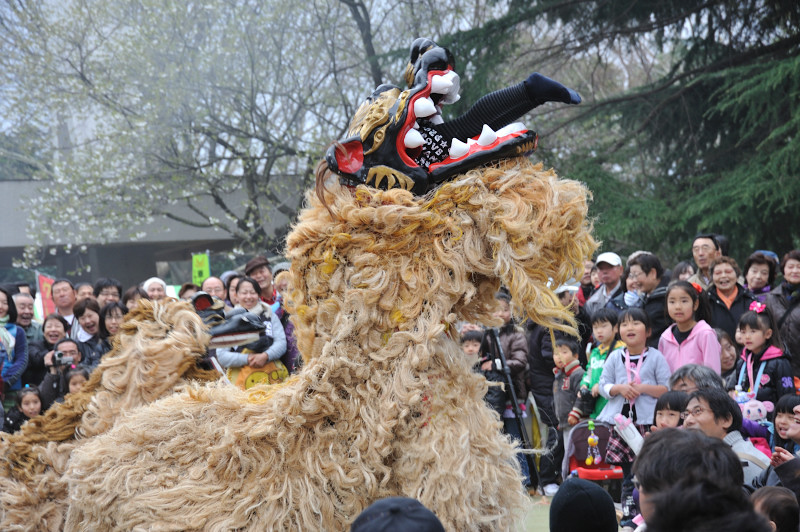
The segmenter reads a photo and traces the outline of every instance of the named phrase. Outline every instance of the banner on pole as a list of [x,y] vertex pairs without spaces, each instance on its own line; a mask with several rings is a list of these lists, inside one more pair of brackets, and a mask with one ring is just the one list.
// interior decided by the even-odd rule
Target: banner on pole
[[210,276],[210,261],[208,253],[192,254],[192,282],[197,285],[200,286],[203,281]]
[[36,271],[36,275],[38,291],[37,298],[41,300],[41,308],[40,310],[42,319],[51,313],[55,312],[56,308],[52,296],[52,287],[54,279]]

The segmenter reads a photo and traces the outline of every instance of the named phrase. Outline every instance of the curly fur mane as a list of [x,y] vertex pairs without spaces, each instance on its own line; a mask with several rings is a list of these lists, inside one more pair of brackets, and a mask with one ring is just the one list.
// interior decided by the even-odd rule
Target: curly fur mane
[[450,332],[457,318],[492,322],[493,294],[501,281],[511,289],[517,311],[558,329],[571,319],[546,285],[549,276],[557,283],[571,276],[595,247],[586,218],[586,190],[576,182],[558,180],[554,174],[521,159],[471,173],[422,199],[402,190],[349,189],[332,185],[324,204],[313,194],[287,242],[293,280],[293,319],[305,364],[301,372],[281,385],[242,391],[221,384],[196,386],[129,413],[110,430],[75,450],[65,476],[70,488],[66,528],[190,530],[269,529],[282,530],[345,530],[366,505],[384,496],[403,495],[418,498],[438,515],[448,530],[509,530],[520,520],[526,500],[512,442],[500,432],[501,420],[482,402],[488,383],[473,371]]
[[205,352],[209,337],[200,318],[188,303],[172,303],[162,304],[141,300],[137,308],[127,315],[111,351],[107,353],[79,393],[66,395],[63,403],[57,403],[42,415],[29,420],[18,433],[0,435],[0,529],[60,529],[65,508],[66,486],[60,478],[72,450],[89,438],[107,431],[123,413],[171,393],[178,387],[190,381],[213,381],[219,374],[198,369],[196,362]]

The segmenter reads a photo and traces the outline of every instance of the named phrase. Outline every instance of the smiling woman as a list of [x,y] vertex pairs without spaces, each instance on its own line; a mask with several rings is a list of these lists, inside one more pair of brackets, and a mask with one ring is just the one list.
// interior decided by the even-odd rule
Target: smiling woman
[[712,262],[709,269],[713,282],[707,291],[711,312],[710,325],[715,328],[720,328],[734,338],[740,317],[748,310],[750,305],[755,299],[752,293],[739,284],[737,280],[741,272],[735,260],[729,257],[720,257]]
[[73,308],[74,315],[83,329],[90,337],[84,341],[78,343],[82,354],[83,362],[90,370],[98,365],[102,356],[110,350],[110,346],[103,342],[100,336],[100,309],[96,300],[87,298],[77,302]]

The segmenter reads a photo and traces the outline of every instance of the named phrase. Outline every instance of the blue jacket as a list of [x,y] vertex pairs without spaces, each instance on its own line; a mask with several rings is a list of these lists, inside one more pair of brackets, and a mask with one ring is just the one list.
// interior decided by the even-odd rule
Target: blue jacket
[[0,375],[11,390],[17,390],[21,389],[21,377],[27,366],[28,360],[26,335],[24,329],[14,324],[9,323],[5,325],[6,329],[15,337],[15,345],[12,353],[7,353],[4,347],[2,351],[2,371]]

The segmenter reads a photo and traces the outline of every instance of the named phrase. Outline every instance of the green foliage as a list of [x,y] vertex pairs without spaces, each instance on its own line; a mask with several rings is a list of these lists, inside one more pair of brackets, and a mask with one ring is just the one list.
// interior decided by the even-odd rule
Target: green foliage
[[[795,2],[749,0],[745,2],[640,2],[629,0],[605,2],[539,2],[551,19],[566,25],[565,38],[559,43],[564,51],[579,41],[582,51],[599,50],[618,42],[630,42],[646,37],[653,38],[670,62],[663,74],[642,85],[588,107],[582,127],[600,129],[602,141],[589,141],[585,151],[604,155],[588,161],[584,152],[564,160],[564,166],[589,184],[594,193],[599,237],[620,243],[622,248],[646,248],[672,260],[688,258],[689,241],[696,232],[718,232],[730,237],[732,255],[743,260],[754,248],[771,248],[780,254],[800,244],[800,235],[792,229],[800,226],[796,200],[800,195],[800,108],[800,5]],[[616,205],[624,205],[628,219],[616,219],[622,214]],[[609,163],[625,171],[608,173]],[[620,198],[620,184],[625,184],[625,199]]]

